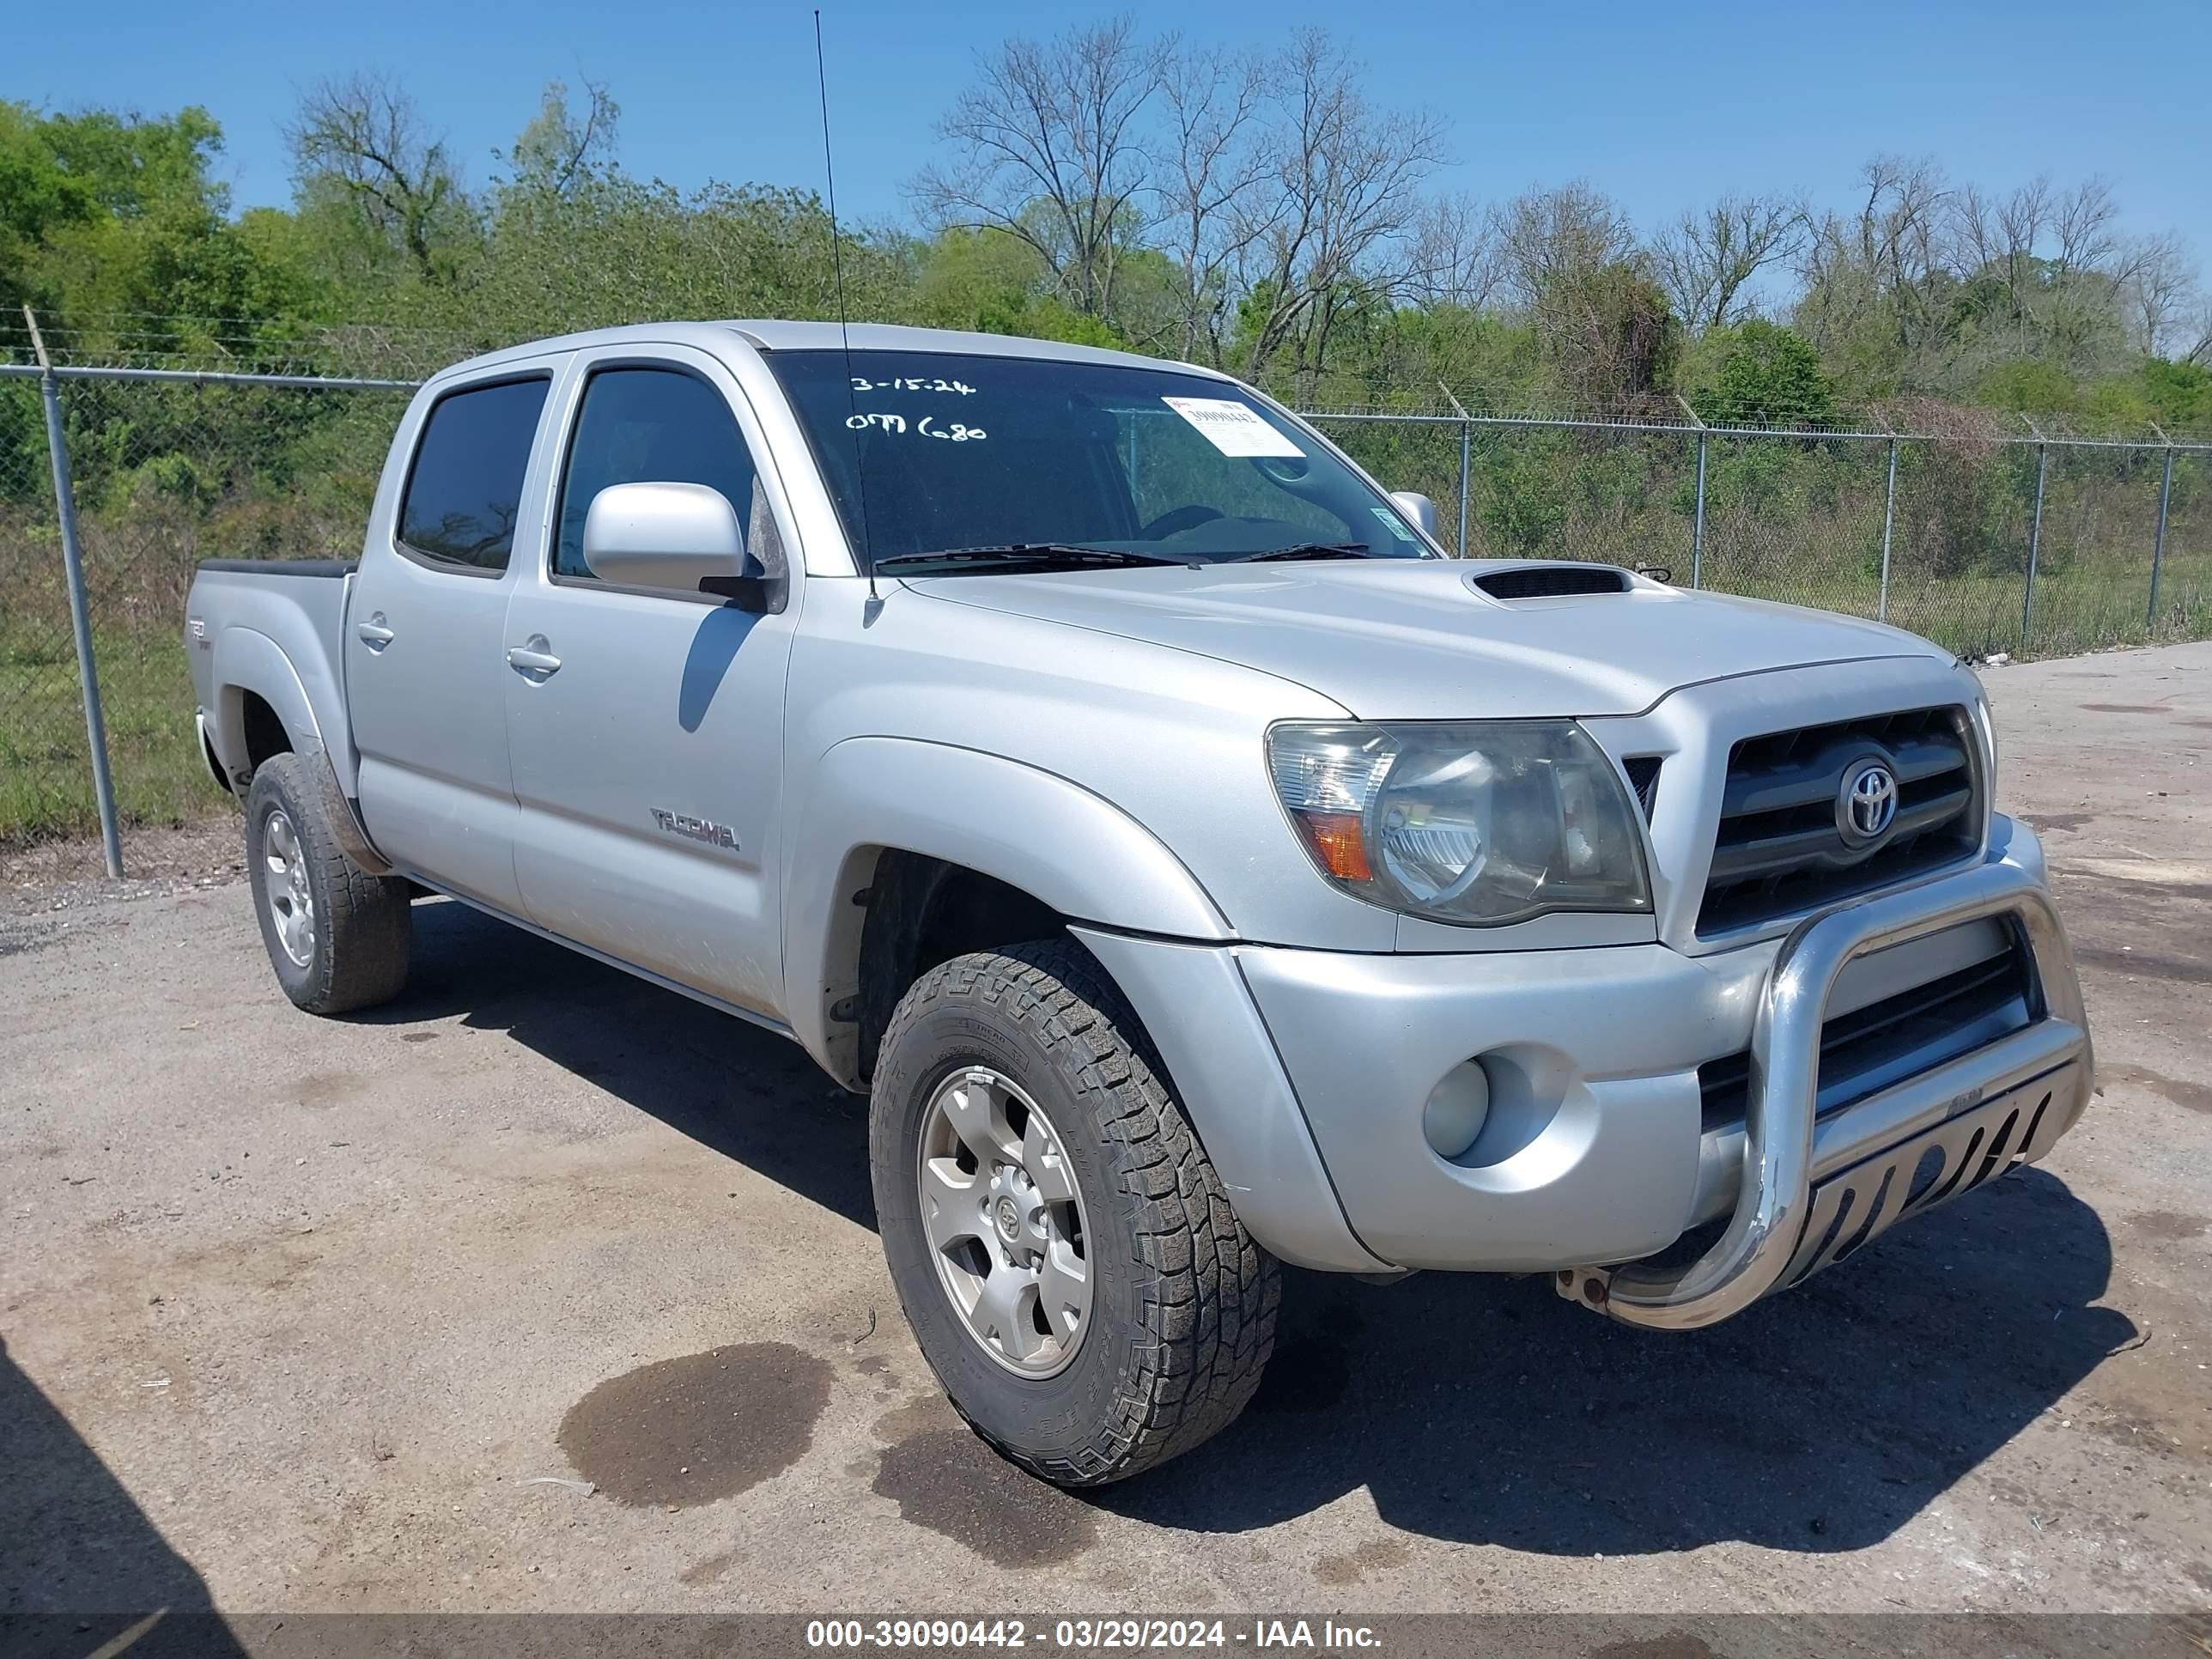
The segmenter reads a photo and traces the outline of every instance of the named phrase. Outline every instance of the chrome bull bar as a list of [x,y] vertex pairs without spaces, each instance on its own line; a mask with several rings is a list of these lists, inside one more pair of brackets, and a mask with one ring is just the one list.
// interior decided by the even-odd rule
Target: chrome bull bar
[[[2078,1118],[2092,1087],[2093,1056],[2076,976],[2063,928],[2035,875],[2014,865],[1991,862],[1954,876],[1857,901],[1803,921],[1783,944],[1754,1018],[1740,1186],[1727,1228],[1711,1249],[1680,1267],[1653,1261],[1565,1270],[1558,1275],[1559,1291],[1633,1325],[1680,1330],[1712,1324],[1842,1257],[1901,1218],[1955,1196],[2017,1163],[2039,1158]],[[2035,960],[2034,1022],[2021,1030],[1815,1121],[1820,1048],[1824,1013],[1839,973],[1856,957],[1984,917],[2010,918],[2021,929]],[[1915,1185],[1916,1171],[1931,1152],[1942,1168],[1924,1188]]]

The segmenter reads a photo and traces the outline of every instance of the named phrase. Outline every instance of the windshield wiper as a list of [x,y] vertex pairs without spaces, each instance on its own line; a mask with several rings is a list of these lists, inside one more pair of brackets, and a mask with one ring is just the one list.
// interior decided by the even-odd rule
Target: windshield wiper
[[1298,544],[1231,557],[1218,562],[1255,562],[1301,559],[1365,558],[1370,551],[1369,544],[1358,543],[1315,543]]
[[900,555],[875,561],[874,568],[880,573],[920,565],[984,566],[1016,564],[1037,568],[1072,568],[1190,565],[1188,561],[1111,549],[1048,542],[983,546]]

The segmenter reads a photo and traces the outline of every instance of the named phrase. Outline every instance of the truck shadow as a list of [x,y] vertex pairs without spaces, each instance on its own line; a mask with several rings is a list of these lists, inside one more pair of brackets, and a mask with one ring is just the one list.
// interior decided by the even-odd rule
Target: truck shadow
[[51,1400],[16,1364],[0,1338],[0,1425],[4,1425],[5,1455],[0,1458],[0,1650],[27,1659],[72,1659],[113,1646],[137,1656],[242,1655],[198,1573],[173,1548],[116,1476]]
[[408,989],[397,1002],[350,1018],[363,1024],[400,1024],[458,1016],[468,1028],[499,1031],[719,1153],[872,1231],[875,1215],[867,1165],[865,1104],[834,1085],[796,1043],[453,902],[436,899],[414,905],[415,950]]
[[[1276,1354],[1252,1408],[1217,1441],[1158,1470],[1084,1498],[1121,1516],[1195,1533],[1245,1533],[1293,1519],[1365,1487],[1388,1524],[1418,1535],[1566,1555],[1649,1553],[1734,1540],[1808,1553],[1857,1549],[1886,1537],[2025,1428],[2136,1331],[2121,1312],[2095,1305],[2111,1275],[2111,1244],[2097,1215],[2052,1176],[2031,1169],[1895,1231],[1835,1271],[1707,1332],[1675,1335],[1620,1328],[1557,1298],[1546,1280],[1429,1274],[1384,1288],[1323,1274],[1288,1272]],[[716,1152],[872,1230],[865,1112],[792,1043],[449,902],[417,905],[416,973],[405,998],[362,1019],[392,1024],[450,1017],[511,1037]],[[963,1455],[994,1461],[979,1442]]]
[[1573,1556],[1661,1553],[1732,1540],[1803,1552],[1853,1551],[1885,1538],[2031,1423],[2136,1331],[2124,1314],[2093,1304],[2106,1289],[2112,1259],[2096,1214],[2049,1174],[2030,1169],[1897,1231],[1842,1267],[1707,1332],[1678,1334],[1638,1331],[1604,1321],[1552,1295],[1546,1282],[1428,1275],[1382,1290],[1322,1274],[1291,1273],[1273,1362],[1250,1411],[1215,1443],[1099,1498],[1119,1514],[1196,1532],[1239,1532],[1279,1523],[1365,1486],[1386,1524],[1434,1538]]

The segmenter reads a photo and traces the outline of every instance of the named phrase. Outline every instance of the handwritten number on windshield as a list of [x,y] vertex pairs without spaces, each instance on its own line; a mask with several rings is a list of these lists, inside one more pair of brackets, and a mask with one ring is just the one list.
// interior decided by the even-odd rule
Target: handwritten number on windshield
[[[954,442],[981,441],[988,436],[985,429],[960,422],[938,423],[935,416],[924,415],[911,428],[915,434]],[[873,411],[852,414],[845,422],[849,429],[860,430],[872,428],[887,433],[907,434],[910,428],[905,416],[894,413]]]

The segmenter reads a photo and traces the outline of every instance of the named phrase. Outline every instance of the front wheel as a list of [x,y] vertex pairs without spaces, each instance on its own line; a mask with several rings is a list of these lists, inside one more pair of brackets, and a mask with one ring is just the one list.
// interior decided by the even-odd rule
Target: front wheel
[[411,937],[409,882],[364,872],[346,856],[329,821],[324,799],[301,758],[287,752],[272,757],[258,767],[246,800],[246,826],[248,874],[264,945],[276,975],[290,1000],[307,1012],[328,1015],[372,1006],[396,997],[407,978]]
[[900,1003],[882,1044],[870,1103],[872,1173],[883,1243],[897,1292],[921,1350],[962,1416],[1012,1461],[1057,1484],[1088,1486],[1126,1478],[1199,1444],[1235,1419],[1255,1390],[1273,1345],[1279,1270],[1237,1222],[1213,1168],[1160,1076],[1140,1026],[1093,958],[1073,942],[1056,939],[957,957],[923,975]]

